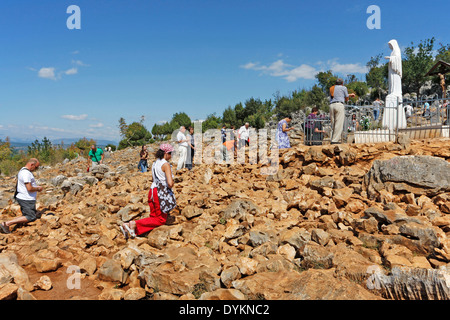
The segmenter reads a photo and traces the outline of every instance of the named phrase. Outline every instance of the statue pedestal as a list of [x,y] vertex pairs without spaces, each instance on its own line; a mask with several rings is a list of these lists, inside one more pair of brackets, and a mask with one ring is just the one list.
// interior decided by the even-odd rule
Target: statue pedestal
[[390,130],[398,129],[402,129],[407,127],[406,115],[403,106],[402,102],[402,98],[396,95],[391,94],[386,97],[386,101],[383,115],[382,124],[383,128],[386,128]]

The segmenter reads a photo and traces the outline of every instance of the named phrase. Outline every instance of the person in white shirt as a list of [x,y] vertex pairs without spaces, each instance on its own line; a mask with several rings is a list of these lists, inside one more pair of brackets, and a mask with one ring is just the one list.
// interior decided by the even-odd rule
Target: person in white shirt
[[188,141],[188,140],[185,134],[186,128],[183,126],[181,126],[179,131],[177,135],[177,141],[179,145],[179,157],[178,161],[177,170],[179,170],[185,167],[187,155]]
[[36,201],[37,197],[37,192],[43,191],[43,187],[37,185],[36,181],[32,172],[38,169],[40,164],[38,160],[32,157],[27,163],[19,172],[17,178],[16,194],[14,196],[17,202],[19,203],[21,210],[23,216],[15,218],[9,221],[4,222],[0,224],[0,230],[4,233],[10,233],[9,227],[14,224],[31,222],[37,219]]
[[408,118],[412,116],[413,108],[410,104],[407,104],[405,108],[406,118]]
[[239,148],[240,148],[246,145],[248,146],[249,144],[249,123],[245,123],[245,125],[240,128],[238,132],[239,136]]

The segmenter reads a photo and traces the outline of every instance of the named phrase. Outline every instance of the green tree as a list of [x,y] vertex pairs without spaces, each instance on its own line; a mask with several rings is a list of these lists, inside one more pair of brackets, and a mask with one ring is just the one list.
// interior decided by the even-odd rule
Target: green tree
[[263,115],[259,113],[255,113],[247,117],[247,121],[245,122],[249,122],[250,126],[257,129],[261,129],[265,127],[265,119]]
[[8,136],[5,141],[2,141],[0,138],[0,161],[6,160],[10,158],[12,154],[12,151],[10,142]]
[[123,137],[125,137],[126,133],[128,129],[128,125],[127,125],[125,120],[122,116],[119,120],[119,127],[120,135]]
[[223,123],[229,127],[232,125],[237,125],[237,121],[236,114],[235,110],[230,106],[224,110],[222,117]]
[[119,143],[118,150],[123,149],[127,147],[137,146],[141,146],[145,144],[150,142],[152,138],[152,134],[147,130],[143,123],[145,119],[142,115],[140,122],[134,122],[129,125],[127,125],[124,118],[119,118],[119,126],[120,132],[122,139]]
[[366,65],[369,70],[366,76],[366,83],[375,93],[371,98],[382,98],[382,92],[387,90],[388,65],[389,63],[381,64],[381,60],[384,55],[380,54],[378,56],[372,57]]
[[96,141],[92,139],[88,139],[85,137],[76,141],[74,145],[76,149],[78,149],[80,154],[85,157],[87,157],[92,145],[96,145]]
[[122,149],[126,147],[139,146],[149,143],[152,137],[151,133],[147,130],[145,126],[139,122],[134,122],[129,125],[124,138],[119,143],[119,149]]
[[437,62],[441,60],[445,62],[450,63],[450,45],[444,45],[441,43],[440,42],[440,47],[441,48],[437,49],[437,54],[435,60],[435,62]]
[[245,110],[243,105],[240,101],[239,103],[235,105],[234,109],[236,117],[236,127],[241,127],[245,122]]
[[184,112],[179,112],[181,113],[175,113],[172,118],[171,123],[172,132],[178,129],[182,126],[186,127],[184,128],[188,128],[190,127],[192,122],[189,116]]
[[317,85],[314,85],[310,91],[307,91],[305,95],[301,105],[302,105],[304,109],[305,106],[313,107],[315,106],[317,107],[321,110],[327,111],[329,106],[328,97],[326,93],[322,90],[322,88]]
[[39,159],[40,162],[45,163],[49,163],[52,161],[55,154],[55,150],[53,148],[51,141],[46,137],[44,137],[40,143],[37,139],[29,146],[28,147],[28,153],[27,151],[28,156],[33,157]]
[[353,82],[349,83],[348,82],[347,86],[349,93],[355,93],[356,95],[355,99],[354,97],[354,102],[355,102],[360,98],[366,96],[366,95],[369,91],[369,88],[366,82],[356,81]]
[[321,89],[328,94],[330,88],[336,84],[336,80],[339,78],[338,76],[333,74],[331,70],[329,70],[325,72],[320,72],[315,76]]
[[165,135],[163,134],[162,125],[156,124],[156,122],[152,128],[151,132],[152,134],[155,139],[161,141]]
[[435,38],[431,38],[420,42],[416,48],[413,43],[405,49],[405,58],[403,61],[403,84],[405,93],[416,93],[419,98],[421,88],[430,77],[425,76],[433,65],[434,61],[434,48]]
[[277,96],[276,98],[274,111],[277,115],[278,119],[281,119],[293,113],[303,109],[307,106],[307,102],[305,101],[308,91],[304,89],[300,91],[293,91],[290,96],[283,96],[281,97]]
[[222,124],[222,120],[220,117],[216,116],[216,112],[212,114],[208,115],[205,121],[202,122],[202,131],[203,133],[210,129],[218,129],[220,128]]
[[16,174],[19,169],[24,166],[26,162],[26,158],[21,154],[16,154],[11,146],[8,136],[3,142],[0,138],[0,174],[5,175],[9,175]]

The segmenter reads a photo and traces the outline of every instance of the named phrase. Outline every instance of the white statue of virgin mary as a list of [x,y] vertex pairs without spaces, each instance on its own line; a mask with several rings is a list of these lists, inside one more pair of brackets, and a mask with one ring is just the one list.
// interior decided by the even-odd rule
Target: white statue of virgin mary
[[402,60],[401,51],[397,41],[392,39],[389,43],[389,46],[392,51],[391,55],[385,58],[389,60],[389,94],[395,95],[401,98],[402,96]]
[[396,128],[406,128],[407,125],[405,112],[403,107],[402,90],[402,60],[401,51],[397,41],[395,40],[391,40],[388,45],[392,51],[390,56],[385,58],[389,60],[389,93],[386,99],[385,109],[383,115],[383,122],[382,120],[383,127],[387,127],[392,130]]

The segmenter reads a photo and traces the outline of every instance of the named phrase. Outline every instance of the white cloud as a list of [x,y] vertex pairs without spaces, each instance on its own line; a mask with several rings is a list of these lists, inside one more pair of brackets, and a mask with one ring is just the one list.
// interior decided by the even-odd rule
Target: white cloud
[[44,126],[36,126],[30,125],[29,124],[28,129],[38,131],[45,131],[62,132],[68,132],[64,129],[59,128]]
[[361,63],[351,64],[341,64],[337,62],[337,59],[332,60],[328,61],[329,67],[329,69],[336,73],[349,74],[354,74],[358,73],[363,74],[367,73],[368,71],[367,67],[360,64]]
[[78,73],[78,69],[76,68],[71,68],[64,72],[66,75],[73,75]]
[[84,63],[80,60],[72,60],[71,63],[75,66],[64,71],[62,71],[58,70],[58,73],[55,67],[44,67],[39,70],[36,69],[31,67],[27,67],[28,70],[36,72],[37,71],[40,78],[48,79],[53,80],[60,80],[63,74],[64,75],[73,75],[78,74],[78,67],[88,67],[89,65]]
[[288,75],[284,78],[289,82],[293,82],[297,80],[298,79],[315,79],[315,76],[318,72],[318,70],[313,67],[312,67],[308,65],[304,64],[300,66],[289,71]]
[[38,76],[41,78],[49,79],[53,80],[57,80],[56,76],[55,75],[55,68],[51,67],[49,68],[41,68],[38,72]]
[[61,118],[71,120],[78,121],[82,120],[86,120],[88,116],[87,114],[82,114],[80,115],[62,115]]
[[240,67],[250,70],[261,71],[265,74],[276,77],[282,77],[289,82],[293,82],[299,79],[314,79],[316,74],[319,72],[316,68],[305,64],[298,66],[294,66],[286,63],[280,59],[269,65],[261,65],[257,63],[250,62]]
[[241,68],[248,69],[256,69],[258,64],[259,63],[254,63],[250,62],[246,64],[241,66]]
[[84,63],[80,60],[72,60],[72,62],[71,60],[72,64],[79,66],[89,66],[89,65]]
[[360,64],[361,63],[349,64],[342,64],[338,62],[338,59],[329,60],[326,64],[320,61],[315,64],[317,67],[307,64],[303,64],[296,66],[285,63],[282,59],[280,59],[268,65],[262,65],[258,62],[250,62],[244,65],[241,65],[241,68],[249,70],[259,71],[263,74],[267,74],[274,77],[281,77],[289,82],[294,82],[300,79],[310,80],[314,80],[318,72],[325,70],[331,70],[335,73],[347,75],[350,74],[364,74],[368,72],[367,67]]
[[105,125],[102,123],[98,123],[96,124],[92,124],[88,127],[95,128],[101,128]]

